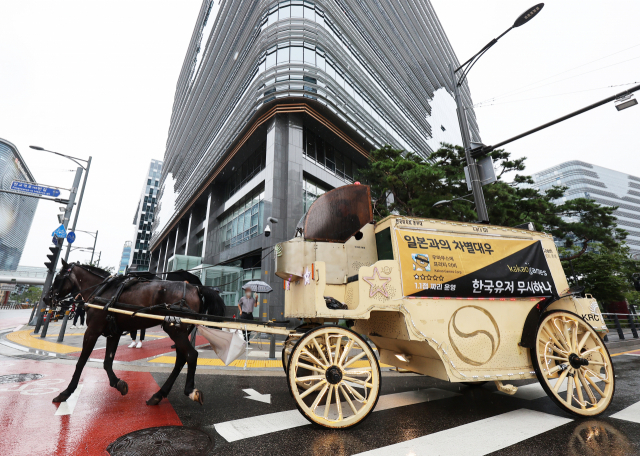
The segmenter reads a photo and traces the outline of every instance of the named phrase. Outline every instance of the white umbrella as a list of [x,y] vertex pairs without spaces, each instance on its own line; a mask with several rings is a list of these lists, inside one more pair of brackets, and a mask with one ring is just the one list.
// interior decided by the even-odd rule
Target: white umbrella
[[268,293],[274,290],[266,283],[262,281],[250,281],[243,286],[242,289],[248,289],[254,292],[261,293]]

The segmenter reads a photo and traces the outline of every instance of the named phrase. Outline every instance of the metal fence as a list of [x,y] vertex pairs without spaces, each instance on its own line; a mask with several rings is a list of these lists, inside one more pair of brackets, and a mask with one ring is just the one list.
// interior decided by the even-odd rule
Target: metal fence
[[31,307],[28,304],[24,303],[20,303],[16,301],[12,300],[8,301],[4,304],[0,304],[0,310],[10,310],[23,309],[27,309]]
[[[640,315],[633,314],[605,313],[601,313],[609,331],[617,335],[620,340],[629,339],[639,339],[638,330],[640,327]],[[605,342],[609,341],[609,337],[605,336]]]

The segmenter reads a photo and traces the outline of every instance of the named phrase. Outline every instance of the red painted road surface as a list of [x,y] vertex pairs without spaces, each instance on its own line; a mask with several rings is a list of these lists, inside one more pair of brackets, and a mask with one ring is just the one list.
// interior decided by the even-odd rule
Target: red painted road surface
[[74,455],[107,456],[106,447],[122,435],[144,428],[182,424],[168,400],[155,407],[146,406],[145,401],[160,388],[149,373],[116,371],[116,375],[129,384],[128,396],[121,396],[119,392],[109,386],[106,373],[103,369],[85,368],[80,383],[83,387],[79,395],[78,401],[71,415],[55,415],[58,405],[50,401],[66,387],[72,375],[75,366],[5,358],[0,360],[0,375],[27,373],[45,374],[42,379],[18,383],[0,383],[0,456],[17,455],[61,456]]
[[[173,342],[169,337],[158,340],[143,341],[141,349],[133,348],[128,348],[128,344],[119,346],[116,352],[115,360],[128,362],[143,359],[174,351],[170,348]],[[104,360],[106,348],[94,350],[89,358]],[[208,344],[208,342],[203,336],[196,336],[196,345]],[[79,357],[81,352],[76,352],[69,355]]]

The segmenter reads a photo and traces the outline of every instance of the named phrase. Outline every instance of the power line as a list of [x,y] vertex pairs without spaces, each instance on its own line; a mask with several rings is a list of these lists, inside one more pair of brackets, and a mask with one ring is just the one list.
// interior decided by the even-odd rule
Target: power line
[[[475,104],[474,107],[488,102],[497,100],[497,99],[523,92],[525,88],[532,86],[556,77],[605,59],[640,46],[640,44],[635,45],[630,47],[616,52],[577,66],[545,78],[527,84],[499,95]],[[616,65],[632,60],[636,59],[640,57],[635,57],[630,59],[586,72],[569,77],[571,78]],[[542,86],[535,87],[526,90],[531,90],[568,79],[570,78],[566,78],[558,81],[551,82]]]
[[478,108],[483,107],[504,105],[505,104],[509,104],[539,99],[562,96],[579,93],[605,89],[610,88],[636,84],[640,83],[639,81],[635,81],[630,83],[620,84],[605,86],[597,88],[588,89],[576,91],[559,93],[560,94],[554,94],[528,98],[494,103],[485,104],[477,107]]

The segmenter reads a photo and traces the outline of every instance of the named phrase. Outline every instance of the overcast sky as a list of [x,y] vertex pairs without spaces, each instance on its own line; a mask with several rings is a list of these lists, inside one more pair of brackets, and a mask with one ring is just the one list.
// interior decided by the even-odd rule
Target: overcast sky
[[[32,144],[82,158],[94,157],[77,229],[100,232],[96,251],[102,251],[101,265],[117,266],[124,241],[132,239],[134,214],[150,158],[163,159],[176,82],[202,1],[198,0],[56,1],[0,0],[0,63],[0,137],[16,144],[39,183],[69,187],[73,179],[73,162],[27,148]],[[640,37],[636,31],[640,8],[639,1],[551,0],[533,21],[509,33],[478,62],[469,78],[474,103],[486,102],[476,110],[484,144],[496,143],[631,86],[610,87],[640,81]],[[528,156],[528,172],[534,172],[563,161],[577,159],[640,176],[639,146],[632,136],[640,124],[640,106],[619,113],[610,104],[507,146],[515,157]],[[431,0],[461,62],[465,60],[508,27],[520,13],[533,4],[533,0]],[[59,204],[40,202],[20,264],[42,266],[56,223]],[[79,232],[76,246],[91,246],[94,239]],[[70,260],[89,260],[90,253],[72,252]]]

